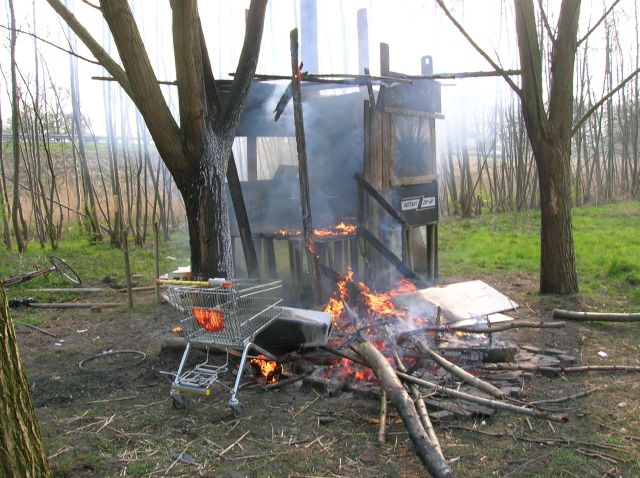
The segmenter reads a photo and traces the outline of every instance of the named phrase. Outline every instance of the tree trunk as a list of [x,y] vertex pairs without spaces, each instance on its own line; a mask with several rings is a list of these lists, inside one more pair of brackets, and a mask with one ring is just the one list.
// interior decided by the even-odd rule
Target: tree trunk
[[19,194],[20,152],[20,139],[19,130],[20,126],[19,99],[16,71],[17,66],[15,58],[16,38],[17,35],[16,30],[13,0],[9,0],[11,27],[11,38],[10,42],[11,58],[11,71],[12,121],[13,143],[13,178],[12,221],[15,234],[18,251],[21,253],[26,250],[26,244],[21,231],[20,220],[21,208]]
[[562,146],[546,143],[539,149],[543,151],[535,155],[545,157],[544,161],[537,160],[540,189],[541,226],[541,252],[540,293],[572,294],[578,291],[578,284],[575,263],[571,218],[571,205],[570,162],[570,146]]
[[578,287],[571,222],[571,186],[570,181],[571,135],[573,115],[573,78],[577,41],[577,35],[580,0],[562,0],[558,23],[558,34],[554,44],[551,62],[551,84],[547,110],[543,99],[542,82],[542,61],[535,21],[535,12],[532,0],[515,0],[516,26],[522,74],[521,104],[529,138],[538,168],[541,215],[541,256],[540,289],[542,293],[572,294],[578,291]]
[[227,197],[225,186],[226,171],[222,169],[223,159],[229,156],[229,151],[219,147],[214,140],[205,150],[205,157],[201,160],[204,165],[200,170],[196,170],[184,178],[176,178],[176,182],[184,200],[188,224],[191,255],[191,267],[197,277],[204,279],[221,277],[226,278],[234,278]]
[[14,327],[10,318],[4,289],[0,285],[0,384],[0,422],[2,426],[0,430],[0,475],[8,478],[13,477],[50,477],[51,473],[46,456],[32,402],[28,383],[20,361]]

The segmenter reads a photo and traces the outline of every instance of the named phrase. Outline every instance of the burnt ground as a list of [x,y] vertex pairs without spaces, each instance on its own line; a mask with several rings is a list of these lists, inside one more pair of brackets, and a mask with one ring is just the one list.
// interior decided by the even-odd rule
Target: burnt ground
[[[390,426],[385,447],[377,444],[378,400],[346,392],[334,396],[314,390],[301,382],[265,392],[254,378],[246,376],[240,397],[245,407],[244,417],[236,418],[227,406],[228,394],[220,389],[211,398],[190,397],[184,410],[175,410],[169,397],[169,380],[158,372],[176,370],[181,351],[160,348],[177,318],[169,305],[155,305],[152,293],[137,296],[135,309],[73,310],[18,309],[12,312],[15,321],[23,321],[37,313],[42,328],[57,335],[56,339],[18,324],[18,340],[45,444],[55,476],[220,476],[224,477],[311,476],[366,476],[409,477],[426,475],[401,422]],[[561,425],[500,412],[491,418],[450,419],[435,425],[445,452],[458,476],[640,476],[640,417],[640,375],[592,374],[527,379],[524,388],[525,400],[536,400],[561,397],[596,388],[591,395],[552,406],[569,415],[569,423]],[[517,343],[566,349],[583,363],[598,364],[615,363],[638,364],[640,353],[640,328],[635,324],[570,324],[564,329],[526,329],[505,333],[504,337]],[[517,317],[530,320],[549,319],[553,307],[583,310],[605,309],[609,304],[587,304],[580,298],[538,297],[536,276],[503,274],[481,278],[521,304]],[[147,359],[136,365],[113,372],[83,371],[77,366],[82,360],[110,349],[132,349],[144,352]],[[609,358],[598,359],[597,351],[606,351]],[[108,366],[97,360],[89,364],[97,368]],[[110,296],[90,300],[118,301]]]

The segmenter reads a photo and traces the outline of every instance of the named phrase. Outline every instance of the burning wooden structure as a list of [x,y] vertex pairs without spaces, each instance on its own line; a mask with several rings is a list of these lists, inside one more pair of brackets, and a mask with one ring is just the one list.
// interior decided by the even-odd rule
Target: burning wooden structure
[[[435,147],[435,120],[440,114],[440,84],[425,78],[415,79],[389,70],[389,45],[381,44],[382,76],[342,80],[308,81],[302,75],[304,116],[308,157],[311,211],[316,228],[313,236],[320,262],[329,270],[345,273],[347,267],[370,284],[382,278],[390,263],[403,275],[414,278],[414,271],[425,272],[430,280],[438,276],[437,249],[438,191]],[[283,256],[281,244],[286,244],[292,283],[301,289],[305,273],[297,162],[293,147],[295,132],[292,107],[287,107],[289,86],[284,82],[275,82],[260,78],[253,84],[237,135],[246,143],[246,160],[242,166],[242,189],[252,232],[258,246],[262,277],[278,277],[277,257]],[[422,75],[432,75],[432,59],[427,56],[421,59]],[[232,217],[232,236],[239,236],[238,224]],[[239,259],[239,248],[234,247],[234,256]],[[263,166],[268,163],[272,166],[269,172]],[[258,159],[259,151],[267,154]]]

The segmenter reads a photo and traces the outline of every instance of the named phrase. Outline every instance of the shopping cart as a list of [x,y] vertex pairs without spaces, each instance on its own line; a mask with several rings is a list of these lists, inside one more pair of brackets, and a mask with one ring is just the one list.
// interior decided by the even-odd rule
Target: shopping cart
[[[213,384],[217,383],[229,388],[219,378],[228,370],[230,350],[242,349],[241,359],[234,385],[230,390],[229,404],[237,416],[243,415],[244,407],[237,399],[237,393],[250,349],[254,350],[262,356],[277,361],[276,357],[254,343],[254,338],[281,314],[282,281],[264,282],[252,279],[236,279],[232,281],[215,279],[208,282],[186,282],[187,286],[179,285],[171,285],[167,290],[168,301],[175,307],[181,317],[180,321],[187,341],[177,372],[171,374],[173,378],[170,395],[176,408],[182,408],[185,404],[184,393],[192,393],[210,396]],[[206,360],[192,368],[186,369],[187,360],[193,344],[205,344],[207,352]],[[227,358],[223,364],[217,365],[209,361],[209,346],[225,349]],[[158,281],[167,284],[175,284],[181,282],[175,281]]]

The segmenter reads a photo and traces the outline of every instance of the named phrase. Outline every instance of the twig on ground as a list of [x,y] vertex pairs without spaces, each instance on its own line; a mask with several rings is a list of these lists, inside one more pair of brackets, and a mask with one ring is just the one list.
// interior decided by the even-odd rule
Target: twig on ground
[[246,431],[242,436],[232,443],[218,454],[218,458],[223,458],[225,454],[229,451],[236,445],[240,443],[250,432],[251,431]]
[[533,401],[529,402],[530,405],[534,405],[554,403],[561,403],[572,400],[587,396],[596,391],[601,389],[601,387],[595,387],[595,388],[578,393],[571,395],[557,398],[553,399],[548,399]]

